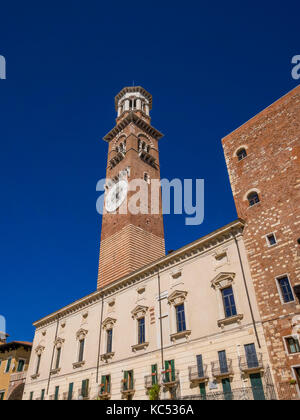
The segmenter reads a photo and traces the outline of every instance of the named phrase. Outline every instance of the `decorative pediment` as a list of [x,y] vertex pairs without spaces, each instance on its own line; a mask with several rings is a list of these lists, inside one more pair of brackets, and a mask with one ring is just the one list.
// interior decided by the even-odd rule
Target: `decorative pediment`
[[108,330],[112,329],[116,321],[116,319],[109,317],[107,317],[102,323],[103,329]]
[[223,289],[232,285],[233,282],[235,277],[235,273],[224,272],[220,272],[211,282],[211,285],[216,289]]
[[63,343],[64,343],[65,339],[59,337],[58,336],[54,342],[55,347],[57,348],[61,348]]
[[40,345],[38,345],[35,350],[35,352],[38,354],[36,355],[41,355],[45,348],[44,346]]
[[132,317],[134,319],[138,319],[144,317],[148,309],[148,307],[140,305],[137,305],[133,311],[131,311]]
[[168,298],[168,303],[173,305],[177,305],[182,304],[185,300],[187,293],[188,292],[184,291],[175,290]]
[[88,331],[82,328],[81,328],[77,331],[76,336],[76,338],[79,340],[83,340],[86,336],[88,332]]

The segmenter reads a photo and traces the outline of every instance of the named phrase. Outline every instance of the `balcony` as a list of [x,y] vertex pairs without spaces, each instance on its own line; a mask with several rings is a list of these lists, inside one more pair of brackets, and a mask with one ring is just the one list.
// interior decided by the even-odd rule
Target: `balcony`
[[225,377],[233,375],[232,362],[232,360],[230,359],[226,359],[226,361],[221,364],[220,363],[219,361],[215,361],[211,363],[212,369],[212,373],[215,378],[218,378]]
[[208,381],[209,378],[207,374],[207,364],[203,365],[202,369],[196,365],[195,366],[191,366],[187,369],[189,369],[189,378],[190,382],[195,383],[199,383],[203,382]]
[[162,372],[162,384],[166,387],[173,387],[178,385],[179,383],[179,370],[175,370],[173,371],[170,369],[167,370]]
[[133,396],[135,392],[135,380],[131,380],[127,381],[123,380],[121,380],[121,390],[122,398],[128,399],[129,396],[129,398]]
[[261,353],[257,354],[255,354],[251,357],[241,356],[239,358],[239,366],[241,371],[245,373],[262,370],[264,368],[263,363],[263,358]]
[[[160,375],[156,374],[145,375],[144,379],[145,383],[145,388],[148,389],[152,388],[153,385],[156,384],[160,385],[160,381],[161,381]],[[154,382],[153,380],[154,377]]]
[[110,385],[108,384],[107,383],[105,387],[101,387],[100,385],[99,399],[102,400],[109,400],[111,397],[110,389]]
[[23,371],[25,372],[20,372],[14,373],[10,375],[10,382],[15,382],[20,381],[25,382],[26,377],[27,373],[27,371]]

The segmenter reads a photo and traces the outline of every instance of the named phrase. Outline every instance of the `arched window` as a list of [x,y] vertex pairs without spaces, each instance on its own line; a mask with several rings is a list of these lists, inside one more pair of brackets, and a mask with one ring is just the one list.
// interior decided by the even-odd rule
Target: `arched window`
[[259,196],[257,192],[252,192],[250,193],[249,193],[247,197],[249,203],[249,207],[250,206],[256,205],[255,204],[260,202]]
[[132,109],[133,102],[131,101],[133,100],[129,100],[129,108]]
[[242,148],[237,151],[237,156],[239,161],[243,159],[247,156],[247,153],[245,148]]

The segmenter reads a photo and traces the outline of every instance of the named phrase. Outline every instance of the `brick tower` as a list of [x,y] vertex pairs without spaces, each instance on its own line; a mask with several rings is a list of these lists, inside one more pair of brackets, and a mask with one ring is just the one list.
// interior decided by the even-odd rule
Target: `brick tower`
[[[153,191],[151,186],[156,179],[156,186],[160,179],[158,141],[163,135],[152,126],[149,114],[152,107],[152,96],[143,87],[125,87],[115,98],[115,106],[117,113],[116,126],[103,138],[108,144],[108,159],[106,176],[107,180],[102,224],[98,281],[98,289],[165,255],[164,235],[160,188]],[[130,201],[135,202],[134,195],[139,193],[143,198],[148,194],[148,199],[144,200],[139,212],[133,212],[130,206]],[[134,179],[141,183],[141,187],[137,187],[136,191],[130,188]],[[141,201],[137,200],[137,208]]]
[[300,391],[300,352],[295,331],[300,330],[295,324],[300,313],[299,297],[300,271],[300,85],[223,139],[223,146],[233,194],[238,215],[246,221],[244,236],[255,289],[271,360],[275,380],[280,398],[289,397],[297,392],[297,385],[291,386],[290,379],[296,379]]

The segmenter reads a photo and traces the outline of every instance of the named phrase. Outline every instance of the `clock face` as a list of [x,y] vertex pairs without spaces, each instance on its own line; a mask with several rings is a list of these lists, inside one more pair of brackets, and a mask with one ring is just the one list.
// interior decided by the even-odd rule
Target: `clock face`
[[114,212],[122,203],[126,197],[128,189],[128,185],[126,181],[125,180],[121,180],[112,187],[109,191],[106,197],[105,203],[105,207],[108,213],[109,212]]

